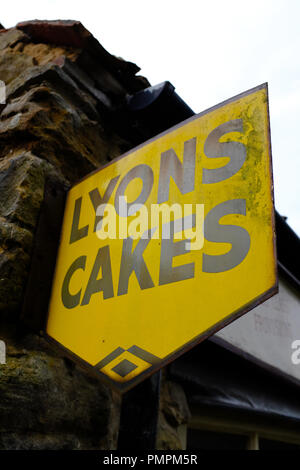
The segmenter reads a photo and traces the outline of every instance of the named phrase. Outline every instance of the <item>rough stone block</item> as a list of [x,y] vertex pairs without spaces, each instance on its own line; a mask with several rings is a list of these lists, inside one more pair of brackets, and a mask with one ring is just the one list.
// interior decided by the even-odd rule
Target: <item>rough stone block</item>
[[20,30],[18,30],[14,28],[10,29],[1,31],[0,36],[0,50],[6,49],[7,47],[11,47],[15,46],[18,42],[22,41],[23,42],[28,42],[30,39],[25,33]]
[[28,152],[21,152],[20,154],[9,156],[0,162],[0,215],[10,221],[15,222],[24,227],[33,229],[35,227],[41,203],[43,199],[45,172],[50,170],[50,165]]
[[59,357],[52,356],[40,350],[28,349],[20,346],[10,345],[7,349],[7,360],[5,365],[0,365],[0,449],[53,449],[100,448],[104,445],[110,445],[107,440],[109,434],[107,430],[111,416],[111,407],[112,397],[110,391],[95,379],[85,376],[71,363]]

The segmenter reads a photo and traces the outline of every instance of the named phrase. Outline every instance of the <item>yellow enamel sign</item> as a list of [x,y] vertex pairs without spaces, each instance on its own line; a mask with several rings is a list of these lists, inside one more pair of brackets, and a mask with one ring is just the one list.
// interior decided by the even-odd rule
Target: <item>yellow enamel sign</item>
[[274,216],[267,85],[262,85],[191,118],[96,171],[72,187],[68,193],[46,329],[47,336],[91,368],[119,390],[125,391],[222,327],[277,292],[276,262],[274,232]]

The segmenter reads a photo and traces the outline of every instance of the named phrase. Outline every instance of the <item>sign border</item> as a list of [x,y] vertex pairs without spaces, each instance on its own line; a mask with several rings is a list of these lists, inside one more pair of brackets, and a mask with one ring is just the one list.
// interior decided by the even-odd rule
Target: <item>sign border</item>
[[[271,288],[225,318],[178,349],[163,359],[157,364],[151,366],[137,376],[125,383],[118,383],[77,355],[57,341],[47,333],[47,327],[49,316],[49,305],[46,317],[45,330],[43,335],[46,340],[58,350],[92,375],[98,378],[118,392],[125,393],[141,382],[185,353],[229,324],[271,297],[278,292],[278,273],[275,224],[274,189],[271,140],[270,124],[269,101],[268,84],[267,82],[239,94],[201,112],[183,121],[137,146],[118,157],[96,169],[72,185],[69,190],[76,186],[89,177],[129,155],[161,137],[211,112],[265,88],[267,97],[267,134],[270,159],[269,163],[270,167],[272,212],[273,254],[275,265],[275,283]],[[58,249],[61,243],[62,229],[61,231]],[[52,288],[49,303],[52,296]],[[55,272],[57,268],[56,263]]]

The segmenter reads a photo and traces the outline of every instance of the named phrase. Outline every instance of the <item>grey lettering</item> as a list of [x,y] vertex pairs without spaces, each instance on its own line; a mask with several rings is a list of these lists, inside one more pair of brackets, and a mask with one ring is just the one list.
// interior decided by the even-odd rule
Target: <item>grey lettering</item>
[[[105,299],[110,298],[114,296],[113,287],[112,275],[110,254],[109,250],[109,246],[105,246],[99,248],[92,270],[85,292],[81,305],[88,305],[90,301],[92,295],[101,291],[103,292],[103,298]],[[97,279],[100,269],[102,269],[102,278]]]
[[188,193],[194,190],[195,182],[195,169],[196,147],[196,138],[192,138],[184,143],[184,148],[183,163],[181,163],[174,150],[170,149],[162,153],[161,156],[158,196],[157,203],[159,204],[169,200],[169,192],[170,180],[171,176],[182,194]]
[[212,273],[224,272],[237,266],[245,259],[250,247],[250,237],[248,232],[244,228],[233,225],[225,225],[219,224],[219,220],[224,216],[230,214],[237,214],[246,215],[246,199],[234,199],[222,203],[210,210],[205,219],[204,226],[204,237],[209,241],[219,243],[230,243],[232,246],[231,250],[227,253],[223,255],[211,255],[203,254],[203,272]]
[[69,309],[76,307],[80,303],[81,289],[74,295],[70,294],[69,289],[69,284],[72,276],[76,270],[80,269],[84,270],[86,262],[86,256],[81,256],[74,261],[71,265],[67,272],[62,285],[61,297],[64,306]]
[[186,248],[187,240],[181,240],[174,243],[174,233],[182,230],[182,222],[184,221],[186,229],[190,228],[195,225],[195,219],[194,215],[186,218],[170,222],[170,238],[166,239],[162,238],[161,243],[161,257],[160,264],[159,285],[162,285],[189,279],[194,277],[194,263],[191,263],[179,266],[173,267],[172,262],[174,257],[185,254],[190,252],[190,250]]
[[204,145],[204,153],[209,158],[215,158],[230,157],[230,160],[228,164],[220,168],[212,169],[203,169],[203,183],[206,184],[215,183],[226,180],[238,172],[246,160],[246,149],[245,145],[239,142],[219,142],[219,139],[225,134],[232,132],[243,132],[243,123],[242,119],[238,119],[229,121],[215,128],[208,136]]
[[70,244],[83,238],[87,236],[89,227],[88,225],[79,229],[79,222],[81,209],[82,201],[82,197],[81,197],[77,199],[76,198],[75,204],[72,223],[70,239]]
[[[144,204],[147,200],[151,192],[153,184],[154,179],[153,172],[150,166],[145,164],[141,164],[131,169],[125,176],[120,183],[116,192],[115,199],[115,208],[117,213],[121,216],[123,216],[124,211],[121,210],[120,205],[120,198],[125,196],[125,192],[128,184],[136,178],[140,178],[143,182],[143,187],[141,192],[137,199],[128,204],[127,205],[127,213],[133,204]],[[126,210],[125,212],[127,217]]]
[[154,287],[154,284],[151,277],[145,262],[143,258],[143,254],[151,239],[151,235],[154,229],[148,231],[148,238],[146,239],[144,238],[140,239],[133,252],[132,249],[133,243],[133,239],[130,238],[124,239],[123,244],[122,256],[121,263],[119,281],[118,291],[118,295],[123,295],[128,293],[128,287],[129,279],[132,273],[135,272],[138,281],[141,289],[146,289]]
[[97,188],[96,188],[89,192],[89,195],[95,211],[96,216],[95,219],[94,228],[94,232],[101,229],[101,220],[103,219],[103,215],[97,215],[97,210],[100,205],[104,205],[107,204],[115,187],[120,176],[119,175],[111,179],[106,189],[103,197],[101,197],[101,196]]

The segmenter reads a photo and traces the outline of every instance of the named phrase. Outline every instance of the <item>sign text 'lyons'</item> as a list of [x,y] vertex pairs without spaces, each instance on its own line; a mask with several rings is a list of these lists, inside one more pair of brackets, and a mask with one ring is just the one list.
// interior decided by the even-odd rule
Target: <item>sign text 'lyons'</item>
[[183,352],[275,293],[277,288],[274,231],[274,216],[267,87],[263,85],[208,110],[182,123],[96,171],[71,188],[68,194],[47,324],[47,335],[93,369],[118,389],[124,391]]

